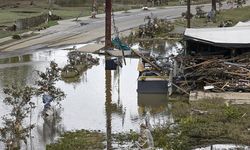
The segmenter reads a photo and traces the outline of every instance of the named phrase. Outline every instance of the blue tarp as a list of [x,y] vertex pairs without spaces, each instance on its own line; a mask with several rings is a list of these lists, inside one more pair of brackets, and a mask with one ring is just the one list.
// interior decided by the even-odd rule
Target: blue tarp
[[42,98],[44,105],[45,108],[49,108],[50,107],[50,103],[53,101],[53,97],[47,94],[44,94]]
[[112,44],[117,48],[121,50],[127,51],[130,50],[130,47],[127,45],[121,42],[122,41],[118,38],[120,37],[116,37],[112,39]]

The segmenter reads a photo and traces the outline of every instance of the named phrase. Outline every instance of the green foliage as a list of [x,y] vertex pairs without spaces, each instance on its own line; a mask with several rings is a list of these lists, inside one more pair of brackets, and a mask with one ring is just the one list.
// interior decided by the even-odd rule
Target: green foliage
[[154,129],[153,134],[155,145],[155,147],[163,148],[166,150],[171,150],[169,149],[178,150],[186,150],[190,149],[190,144],[189,144],[186,136],[181,132],[180,128],[177,124],[173,124],[169,126],[168,125]]
[[52,26],[58,25],[58,22],[54,20],[55,21],[49,21],[46,23],[42,24],[35,28],[39,30],[40,29],[44,29],[48,28]]
[[250,13],[247,12],[250,12],[250,6],[246,6],[242,8],[237,8],[228,10],[224,10],[220,12],[217,16],[218,20],[223,21],[228,20],[232,20],[233,24],[235,24],[239,22],[240,21],[248,21],[250,18]]
[[228,106],[224,108],[224,113],[225,115],[227,120],[229,121],[237,119],[238,119],[244,114],[241,114],[237,107],[233,106]]
[[6,150],[7,149],[13,150],[16,149],[20,149],[20,141],[23,141],[26,145],[27,143],[27,137],[29,137],[29,134],[30,130],[35,126],[32,124],[25,126],[23,124],[25,119],[31,112],[31,111],[35,106],[35,104],[31,101],[32,95],[33,97],[35,93],[35,89],[31,87],[28,86],[22,87],[15,85],[10,86],[12,87],[4,88],[4,92],[7,96],[3,101],[5,104],[11,107],[11,113],[2,117],[3,121],[3,127],[0,128],[0,134],[1,138],[0,140],[5,143]]
[[20,40],[21,38],[21,36],[17,34],[15,34],[11,37],[14,39]]
[[129,133],[120,133],[112,135],[114,140],[119,144],[121,145],[125,143],[123,142],[130,142],[132,141],[133,143],[138,140],[139,136],[139,134],[131,130]]
[[51,144],[46,146],[46,150],[68,150],[72,149],[77,150],[92,149],[104,149],[105,147],[103,143],[105,139],[105,137],[102,133],[95,131],[79,130],[77,131],[64,133],[64,134],[57,143]]
[[32,97],[36,95],[38,96],[45,93],[45,92],[52,96],[54,100],[58,103],[62,100],[65,96],[64,92],[60,89],[55,87],[55,82],[61,78],[59,73],[60,69],[58,68],[56,63],[51,62],[49,68],[47,68],[45,73],[41,72],[38,72],[40,78],[37,82],[38,89],[29,86],[21,87],[17,85],[13,85],[10,87],[4,88],[4,93],[6,94],[6,98],[3,101],[6,105],[10,107],[11,109],[10,113],[2,117],[3,123],[3,127],[0,128],[0,139],[5,145],[6,149],[11,150],[20,149],[21,141],[27,144],[27,137],[31,136],[30,133],[32,128],[34,128],[34,123],[24,127],[24,121],[27,117],[31,116],[31,109],[35,108],[35,104],[31,100]]
[[[209,100],[204,100],[193,102],[188,103],[178,102],[172,103],[173,113],[176,123],[178,123],[179,131],[185,138],[184,142],[191,144],[191,146],[201,145],[213,143],[217,143],[219,141],[223,143],[225,142],[241,144],[249,144],[250,133],[249,131],[250,123],[249,121],[250,117],[248,114],[250,114],[249,105],[234,105],[226,106],[224,100],[216,99],[207,99]],[[208,113],[199,113],[200,110]],[[199,111],[194,111],[198,109]]]
[[64,99],[65,98],[65,94],[61,89],[56,87],[55,84],[56,81],[60,80],[60,70],[61,70],[55,62],[51,61],[50,66],[48,69],[47,67],[45,72],[36,71],[40,77],[40,81],[39,79],[36,83],[38,87],[37,93],[37,96],[47,93],[51,96],[52,96],[53,100],[57,102],[57,104],[60,104],[60,101]]

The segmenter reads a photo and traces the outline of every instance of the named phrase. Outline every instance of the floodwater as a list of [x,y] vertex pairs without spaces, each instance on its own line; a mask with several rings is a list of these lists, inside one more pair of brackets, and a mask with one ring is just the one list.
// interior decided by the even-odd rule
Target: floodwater
[[[79,129],[98,130],[108,133],[126,132],[132,129],[132,130],[139,131],[139,125],[145,121],[145,116],[148,111],[150,114],[150,122],[152,126],[160,125],[169,122],[174,122],[169,110],[171,106],[167,104],[167,95],[138,95],[136,90],[137,88],[137,79],[138,75],[137,68],[138,59],[132,58],[126,58],[126,65],[119,69],[111,71],[105,71],[105,56],[94,55],[92,56],[100,58],[99,65],[93,67],[82,74],[79,79],[73,82],[67,81],[59,81],[55,84],[62,89],[66,94],[66,98],[61,103],[63,107],[55,109],[57,112],[57,116],[53,118],[49,118],[45,120],[40,116],[43,109],[43,105],[41,97],[35,97],[36,108],[32,111],[31,118],[31,122],[36,124],[32,132],[31,144],[27,145],[28,149],[42,150],[45,149],[45,145],[55,141],[58,136],[65,131],[75,130]],[[46,71],[44,70],[48,67],[50,61],[54,61],[59,64],[59,67],[63,67],[67,62],[67,50],[57,49],[47,49],[29,54],[0,60],[0,96],[3,100],[5,96],[1,90],[6,86],[12,84],[29,85],[33,85],[38,78],[34,70]],[[9,108],[5,106],[1,100],[0,103],[0,114],[3,115],[9,113]],[[0,149],[4,149],[1,143]],[[30,121],[28,117],[27,122]]]

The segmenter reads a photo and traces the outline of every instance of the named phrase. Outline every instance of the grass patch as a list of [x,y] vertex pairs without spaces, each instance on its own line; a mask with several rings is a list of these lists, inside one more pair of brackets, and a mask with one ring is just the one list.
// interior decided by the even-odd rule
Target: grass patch
[[[44,9],[36,8],[12,8],[10,9],[0,9],[0,24],[3,25],[3,24],[5,25],[9,25],[14,23],[16,21],[14,20],[20,19],[27,18],[40,15],[41,13],[45,11]],[[34,13],[24,13],[28,10]]]
[[218,22],[220,20],[232,20],[234,24],[235,24],[240,21],[246,21],[250,20],[250,6],[247,6],[242,8],[238,8],[227,10],[225,10],[220,13],[217,18],[218,18]]
[[[179,125],[179,129],[185,138],[186,136],[187,143],[193,143],[189,146],[204,145],[212,143],[227,143],[244,144],[249,145],[250,133],[249,128],[250,130],[250,114],[249,105],[226,105],[223,100],[211,99],[210,100],[206,100],[195,102],[191,102],[190,104],[184,103],[177,103],[179,102],[173,104],[173,114],[176,121]],[[203,114],[199,112],[205,112]]]
[[52,26],[58,25],[58,22],[56,21],[48,21],[48,23],[41,24],[40,26],[36,27],[34,27],[34,29],[41,28],[48,28]]
[[[250,20],[250,6],[245,6],[247,7],[240,8],[236,8],[228,10],[223,10],[217,14],[216,18],[216,22],[207,22],[207,19],[205,18],[197,18],[193,17],[191,20],[191,27],[194,28],[211,27],[218,27],[222,21],[230,20],[233,22],[233,26],[234,25],[240,21],[246,21]],[[175,25],[177,26],[186,27],[186,20],[180,19],[179,19],[175,21]]]
[[[9,37],[9,36],[16,37],[14,36],[22,34],[22,35],[20,37],[22,38],[26,38],[34,36],[39,34],[37,33],[32,33],[34,32],[27,34],[23,34],[23,33],[30,31],[35,31],[41,29],[49,28],[49,27],[57,25],[59,23],[56,21],[50,21],[47,23],[41,24],[40,26],[31,28],[29,29],[17,31],[6,31],[0,30],[0,38]],[[0,46],[6,44],[10,43],[14,41],[19,40],[14,38],[5,42],[0,43]]]
[[77,131],[71,132],[67,132],[63,134],[62,138],[60,138],[58,142],[46,146],[46,150],[69,150],[74,149],[74,150],[95,149],[104,149],[105,147],[106,146],[102,143],[105,141],[105,137],[104,134],[100,133],[101,132],[83,130],[79,130]]
[[64,8],[59,8],[53,11],[53,14],[57,15],[61,17],[63,18],[61,19],[66,19],[75,18],[81,14],[80,18],[81,17],[86,16],[90,16],[91,14],[91,8],[89,7],[62,7]]

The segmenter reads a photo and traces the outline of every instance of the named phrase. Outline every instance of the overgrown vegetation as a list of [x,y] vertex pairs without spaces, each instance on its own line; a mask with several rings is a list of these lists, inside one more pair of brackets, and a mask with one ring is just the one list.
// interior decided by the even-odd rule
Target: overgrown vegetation
[[105,135],[97,131],[90,131],[84,130],[80,130],[78,131],[66,132],[59,140],[57,143],[51,144],[46,146],[46,150],[68,150],[72,149],[76,150],[93,149],[104,149],[105,147],[104,143],[103,143],[105,140]]
[[180,129],[181,133],[185,138],[184,143],[188,143],[188,146],[192,146],[203,145],[214,143],[227,143],[244,144],[249,145],[250,134],[249,130],[250,125],[249,118],[250,120],[250,115],[249,105],[231,105],[227,103],[223,100],[215,99],[206,100],[188,103],[181,103],[177,102],[173,103],[173,107],[172,111],[175,119],[179,126],[177,127]]

